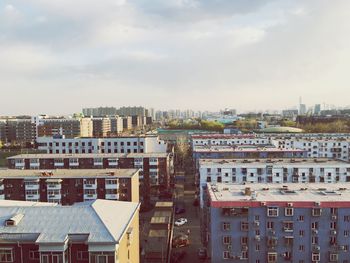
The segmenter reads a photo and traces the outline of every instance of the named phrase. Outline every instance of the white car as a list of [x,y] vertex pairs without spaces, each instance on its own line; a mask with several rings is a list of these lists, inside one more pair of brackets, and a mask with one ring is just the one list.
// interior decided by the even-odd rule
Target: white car
[[180,218],[176,220],[175,223],[176,226],[181,226],[187,223],[188,222],[186,218]]

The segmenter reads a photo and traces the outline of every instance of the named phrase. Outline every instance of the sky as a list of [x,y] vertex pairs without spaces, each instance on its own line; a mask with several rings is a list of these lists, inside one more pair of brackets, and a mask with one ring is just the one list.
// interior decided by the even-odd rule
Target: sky
[[0,0],[0,115],[33,114],[67,114],[80,111],[84,107],[113,106],[118,107],[140,105],[157,109],[188,109],[213,111],[225,108],[235,108],[239,111],[292,108],[297,105],[301,95],[305,104],[311,106],[317,103],[344,106],[350,105],[349,71],[350,67],[350,1],[346,0],[283,0],[102,0]]

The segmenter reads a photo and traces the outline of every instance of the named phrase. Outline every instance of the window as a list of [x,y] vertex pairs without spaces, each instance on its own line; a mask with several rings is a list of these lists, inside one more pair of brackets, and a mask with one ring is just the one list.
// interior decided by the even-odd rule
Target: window
[[274,229],[274,222],[270,221],[268,221],[267,224],[267,229]]
[[330,228],[331,230],[335,230],[337,226],[336,222],[330,222]]
[[344,216],[344,222],[350,222],[350,216],[349,215],[345,215],[347,216]]
[[319,226],[318,222],[312,222],[311,225],[311,229],[316,229],[317,231],[318,227],[318,224]]
[[232,238],[231,240],[231,236],[223,236],[223,244],[227,245],[231,244]]
[[318,236],[312,236],[311,241],[312,244],[318,244]]
[[344,235],[345,237],[349,237],[350,233],[350,231],[348,230],[344,230]]
[[277,253],[275,252],[269,252],[267,257],[268,261],[268,263],[277,263]]
[[285,208],[285,216],[293,216],[293,212],[294,212],[293,208],[289,207]]
[[228,222],[223,222],[222,225],[222,230],[227,231],[231,230],[230,229],[230,223]]
[[249,229],[249,223],[244,221],[245,222],[241,222],[241,231],[248,231]]
[[320,261],[320,254],[318,253],[312,253],[312,261]]
[[304,230],[299,230],[299,236],[302,236],[300,237],[304,236],[305,232]]
[[283,227],[284,231],[288,232],[292,232],[293,230],[293,222],[291,221],[286,221],[284,222],[283,223]]
[[13,262],[13,253],[12,249],[8,248],[0,248],[0,262]]
[[330,253],[329,258],[330,261],[333,262],[338,262],[338,254],[332,253]]
[[33,250],[29,250],[29,259],[32,260],[38,260],[40,256],[40,255],[39,251]]
[[240,241],[241,239],[241,244],[243,245],[247,245],[248,243],[248,237],[241,237]]
[[267,216],[270,217],[278,217],[278,207],[268,207],[267,210]]
[[304,216],[302,215],[299,216],[299,221],[303,222],[304,220]]
[[304,245],[299,245],[299,251],[304,251],[305,249]]
[[228,251],[223,251],[223,259],[230,259],[230,252]]
[[320,208],[313,208],[312,211],[312,215],[315,216],[321,216],[322,209]]
[[77,260],[88,260],[89,256],[89,252],[87,251],[77,251]]

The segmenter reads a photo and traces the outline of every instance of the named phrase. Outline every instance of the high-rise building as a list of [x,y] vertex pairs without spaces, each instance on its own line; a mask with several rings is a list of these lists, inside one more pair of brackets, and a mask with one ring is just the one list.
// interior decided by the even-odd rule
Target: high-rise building
[[314,113],[315,115],[319,115],[321,112],[321,104],[316,104],[314,108]]

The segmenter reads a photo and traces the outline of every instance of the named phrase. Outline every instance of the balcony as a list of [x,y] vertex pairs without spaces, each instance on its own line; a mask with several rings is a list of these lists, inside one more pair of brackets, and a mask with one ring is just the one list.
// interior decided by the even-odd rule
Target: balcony
[[82,188],[87,189],[97,189],[97,184],[88,184],[84,183],[84,187]]
[[105,187],[105,189],[117,189],[118,191],[119,187],[119,184],[106,184]]
[[48,200],[53,199],[59,199],[59,201],[62,197],[61,194],[48,194],[47,196]]
[[54,162],[54,166],[57,167],[64,167],[64,162]]
[[84,200],[93,200],[97,199],[97,194],[84,194]]
[[53,190],[61,190],[62,188],[61,184],[48,184],[47,187],[48,190],[52,189]]
[[40,195],[38,194],[27,194],[25,197],[27,202],[28,201],[35,201],[33,202],[40,200]]
[[23,162],[21,163],[15,163],[15,168],[17,169],[21,169],[25,167],[25,163]]
[[119,200],[119,194],[106,194],[105,197],[105,199],[110,200]]
[[0,178],[0,191],[3,191],[4,189],[4,185],[2,181],[1,180]]
[[40,163],[38,162],[32,162],[34,163],[30,163],[30,168],[34,169],[38,169],[40,167]]
[[39,190],[40,186],[39,183],[37,184],[25,184],[25,190]]
[[159,164],[158,160],[155,160],[151,161],[150,159],[149,164],[149,165],[153,165],[157,166]]
[[72,167],[78,167],[79,166],[79,162],[69,162],[69,166]]

